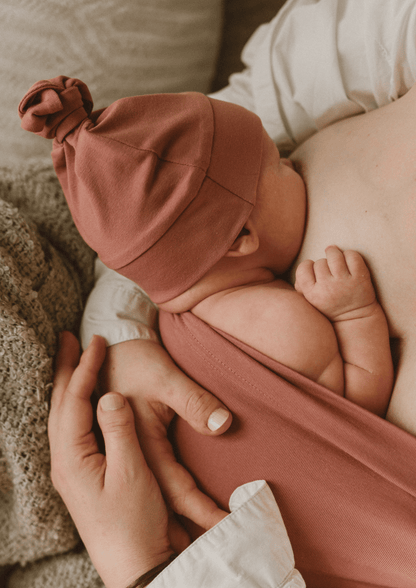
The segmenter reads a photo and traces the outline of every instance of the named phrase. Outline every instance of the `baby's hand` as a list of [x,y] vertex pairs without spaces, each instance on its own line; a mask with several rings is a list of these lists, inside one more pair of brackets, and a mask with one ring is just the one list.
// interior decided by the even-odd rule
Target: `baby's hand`
[[295,289],[299,292],[316,308],[332,321],[348,320],[368,316],[374,311],[374,306],[377,302],[369,271],[363,259],[359,253],[351,250],[343,252],[336,246],[330,246],[326,248],[326,259],[321,259],[315,262],[308,260],[302,262],[297,268],[296,275]]

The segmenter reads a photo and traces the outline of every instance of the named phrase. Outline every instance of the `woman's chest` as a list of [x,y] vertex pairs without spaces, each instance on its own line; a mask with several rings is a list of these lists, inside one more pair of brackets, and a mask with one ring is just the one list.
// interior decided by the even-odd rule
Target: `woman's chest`
[[416,337],[416,133],[411,131],[411,121],[404,119],[402,109],[393,105],[379,111],[340,123],[316,135],[297,150],[292,156],[298,165],[307,185],[308,195],[308,206],[306,228],[303,244],[291,275],[293,280],[297,264],[304,259],[318,259],[324,257],[326,247],[334,243],[342,249],[355,249],[363,255],[370,269],[379,299],[388,317],[391,336],[401,338]]

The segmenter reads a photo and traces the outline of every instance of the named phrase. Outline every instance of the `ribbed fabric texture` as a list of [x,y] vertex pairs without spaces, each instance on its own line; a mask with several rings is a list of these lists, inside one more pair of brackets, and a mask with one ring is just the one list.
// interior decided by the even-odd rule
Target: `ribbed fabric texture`
[[[225,508],[235,488],[252,480],[265,479],[270,486],[278,504],[293,548],[296,566],[309,588],[414,588],[416,575],[416,472],[412,465],[416,459],[416,439],[408,433],[222,333],[217,332],[189,312],[179,316],[160,312],[160,331],[165,345],[177,364],[196,381],[223,401],[234,414],[230,430],[217,438],[197,434],[184,420],[178,419],[174,436],[178,456],[195,478],[200,488]],[[289,377],[296,385],[290,384],[284,377]]]

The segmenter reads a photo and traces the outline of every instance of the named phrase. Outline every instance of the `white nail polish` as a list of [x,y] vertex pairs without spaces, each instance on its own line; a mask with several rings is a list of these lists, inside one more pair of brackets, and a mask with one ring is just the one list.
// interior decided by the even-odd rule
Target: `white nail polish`
[[208,427],[211,431],[215,431],[221,427],[225,423],[229,416],[229,412],[223,408],[218,408],[211,414],[209,418],[207,423]]
[[111,411],[118,410],[124,407],[125,402],[123,396],[117,394],[107,393],[102,397],[100,401],[101,407],[104,411]]

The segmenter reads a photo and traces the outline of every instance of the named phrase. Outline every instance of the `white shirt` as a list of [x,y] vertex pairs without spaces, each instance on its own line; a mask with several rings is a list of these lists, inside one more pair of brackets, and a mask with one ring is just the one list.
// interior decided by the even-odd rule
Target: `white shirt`
[[[229,86],[211,96],[241,105],[259,114],[265,128],[280,149],[290,150],[320,129],[338,120],[383,106],[403,95],[416,81],[416,0],[288,0],[276,17],[253,34],[243,51],[244,71],[231,76]],[[255,482],[235,490],[230,503],[232,513],[218,525],[201,537],[167,567],[151,585],[157,587],[231,588],[235,586],[297,588],[305,584],[294,568],[293,555],[280,513],[270,491],[265,483]],[[102,335],[110,345],[130,339],[145,338],[157,341],[157,308],[137,285],[107,268],[97,259],[96,270],[96,285],[87,303],[80,332],[84,348],[94,333]]]
[[231,514],[195,541],[166,568],[150,585],[155,588],[243,588],[255,587],[268,588],[304,588],[305,584],[299,572],[295,569],[293,551],[280,512],[270,489],[264,481],[254,481],[238,488],[230,498],[230,506]]
[[242,105],[258,114],[267,132],[279,148],[291,150],[318,130],[338,120],[383,106],[403,95],[416,81],[416,55],[415,32],[416,8],[414,0],[288,0],[273,20],[257,29],[243,50],[242,58],[246,68],[243,72],[231,76],[229,86],[211,96]]

